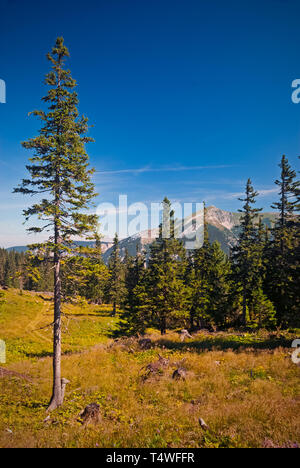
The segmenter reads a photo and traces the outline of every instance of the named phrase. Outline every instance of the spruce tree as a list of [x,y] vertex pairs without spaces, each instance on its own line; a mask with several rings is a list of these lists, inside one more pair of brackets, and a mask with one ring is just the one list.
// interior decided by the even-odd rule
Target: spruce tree
[[149,265],[148,273],[146,277],[147,285],[145,300],[145,304],[149,309],[156,325],[160,330],[162,335],[166,334],[167,327],[176,323],[184,322],[187,317],[187,292],[184,280],[186,264],[186,255],[183,243],[174,237],[174,214],[169,200],[166,197],[163,201],[163,219],[159,231],[159,236],[150,248]]
[[137,245],[136,258],[128,256],[127,259],[127,265],[125,277],[125,297],[123,310],[120,315],[119,325],[117,331],[118,334],[127,335],[131,335],[144,334],[146,328],[151,325],[150,320],[146,290],[147,288],[147,275],[145,253],[140,251],[140,245]]
[[264,287],[267,275],[267,257],[268,235],[268,228],[263,225],[262,218],[260,217],[255,230],[253,248],[253,267],[252,290],[252,294],[249,303],[249,319],[251,326],[262,328],[261,327],[271,328],[275,326],[277,322],[276,319],[276,311],[274,306],[267,296],[264,291]]
[[229,281],[231,270],[230,262],[226,254],[222,250],[219,242],[215,241],[210,248],[210,266],[208,272],[208,277],[207,279],[209,287],[209,293],[207,310],[207,314],[213,327],[215,326],[226,327],[230,319],[230,309],[229,305],[230,297],[230,285]]
[[190,327],[193,331],[195,324],[198,328],[208,325],[210,321],[208,313],[209,294],[210,294],[208,278],[211,265],[211,251],[209,239],[207,220],[207,212],[204,204],[203,229],[203,245],[194,251],[190,259],[190,264],[187,270],[188,274],[186,278],[186,282],[188,290],[189,305]]
[[109,268],[110,278],[108,284],[108,294],[111,301],[113,305],[113,314],[115,317],[117,306],[121,305],[124,299],[125,292],[124,277],[124,269],[121,261],[120,254],[118,236],[116,232],[113,243],[113,248],[112,253],[109,260]]
[[299,290],[300,286],[299,279],[299,223],[297,215],[299,211],[299,181],[296,181],[296,172],[291,167],[286,156],[282,156],[280,164],[280,178],[274,181],[279,188],[279,200],[272,205],[272,208],[278,210],[279,216],[277,221],[271,233],[272,234],[267,254],[268,258],[268,276],[266,279],[266,288],[268,295],[276,307],[279,324],[283,326],[296,325],[300,323],[299,310]]
[[99,304],[103,302],[109,277],[109,272],[107,267],[103,262],[101,250],[101,244],[97,235],[96,238],[95,245],[91,246],[80,246],[78,250],[78,255],[67,256],[63,259],[62,268],[62,281],[64,300],[72,301],[80,300],[78,301],[86,300],[90,303]]
[[65,68],[65,61],[69,56],[68,50],[64,43],[63,38],[58,38],[52,50],[47,56],[52,68],[46,76],[45,82],[49,89],[43,101],[47,106],[47,111],[35,110],[32,114],[41,119],[42,125],[38,136],[23,143],[23,147],[34,152],[27,169],[30,175],[15,191],[23,194],[44,197],[23,212],[26,220],[35,215],[40,222],[28,229],[29,232],[38,233],[45,231],[50,231],[49,241],[42,246],[38,245],[35,249],[44,250],[52,254],[54,266],[54,327],[53,350],[53,391],[48,410],[53,410],[63,403],[63,388],[61,374],[61,259],[72,247],[72,236],[86,236],[96,228],[97,217],[86,212],[95,194],[91,177],[94,170],[88,169],[89,161],[85,148],[85,144],[93,140],[86,135],[88,128],[88,121],[86,117],[79,118],[77,107],[79,101],[75,90],[76,82],[72,77],[70,71]]
[[254,207],[258,193],[254,190],[250,179],[247,180],[245,194],[245,198],[239,198],[240,201],[244,202],[243,208],[238,211],[242,213],[241,220],[241,230],[238,241],[232,252],[232,256],[234,280],[237,287],[237,291],[240,291],[242,299],[242,322],[244,326],[247,324],[247,314],[251,300],[254,284],[254,279],[257,268],[257,257],[255,254],[256,229],[254,221],[261,209],[255,208]]
[[203,245],[192,253],[186,281],[188,287],[189,295],[190,323],[191,330],[195,327],[206,327],[225,326],[226,322],[229,291],[229,283],[228,281],[230,266],[227,256],[223,252],[219,243],[217,241],[210,245],[207,220],[207,210],[204,203]]

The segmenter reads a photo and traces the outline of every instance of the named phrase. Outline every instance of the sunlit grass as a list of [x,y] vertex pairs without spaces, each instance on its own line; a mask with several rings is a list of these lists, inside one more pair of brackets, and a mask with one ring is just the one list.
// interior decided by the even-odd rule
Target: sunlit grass
[[[0,307],[0,338],[6,341],[8,363],[27,358],[39,358],[49,356],[52,350],[53,301],[49,295],[26,292],[20,293],[15,290],[5,291],[5,304]],[[81,350],[99,343],[109,340],[108,333],[115,327],[116,319],[111,316],[111,307],[106,305],[98,306],[84,303],[75,305],[63,304],[63,354]]]
[[[31,317],[39,316],[39,310],[45,306],[45,310],[40,316],[39,326],[49,323],[51,303],[33,295],[19,296],[11,291],[6,293],[7,304],[1,320],[6,316],[8,322],[1,322],[1,333],[14,344],[19,340],[22,351],[16,351],[6,368],[31,376],[33,383],[12,377],[0,379],[0,447],[236,447],[260,447],[264,445],[289,446],[300,441],[300,397],[299,368],[290,360],[292,332],[273,337],[267,332],[251,334],[220,333],[216,334],[200,333],[182,344],[177,333],[169,332],[163,340],[157,332],[151,331],[153,349],[141,350],[136,344],[128,346],[113,344],[109,337],[109,329],[116,325],[109,308],[94,306],[68,306],[64,335],[65,348],[71,352],[62,357],[63,376],[70,380],[64,406],[51,414],[51,421],[43,422],[46,416],[45,411],[51,391],[51,357],[38,358],[42,351],[51,352],[50,343],[44,343],[42,337],[51,338],[51,330],[42,330],[42,335],[33,334],[24,339],[24,327],[31,323]],[[96,426],[82,426],[78,419],[80,411],[91,402],[99,403],[101,410],[101,422]],[[157,360],[159,354],[170,360],[169,366],[145,380],[142,376],[146,365]],[[183,365],[187,371],[186,381],[174,381],[171,376],[178,365]],[[198,423],[199,416],[204,419],[211,430],[205,432]],[[23,354],[26,346],[34,348],[35,356]]]

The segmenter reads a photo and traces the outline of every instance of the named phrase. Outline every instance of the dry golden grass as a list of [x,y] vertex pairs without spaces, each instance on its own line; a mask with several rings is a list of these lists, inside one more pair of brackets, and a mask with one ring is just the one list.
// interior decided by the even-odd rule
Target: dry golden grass
[[[274,341],[274,349],[264,349],[270,347],[269,334],[255,336],[223,333],[213,335],[201,333],[184,343],[180,342],[176,333],[168,333],[163,341],[157,333],[152,332],[153,349],[141,350],[137,344],[124,345],[100,338],[101,343],[96,345],[88,339],[85,347],[63,357],[63,376],[70,380],[64,406],[50,415],[51,419],[45,422],[45,411],[51,391],[51,357],[20,359],[19,355],[6,368],[31,376],[33,383],[12,377],[0,379],[0,447],[217,447],[237,447],[290,446],[300,442],[300,400],[299,367],[292,363],[288,346],[276,347],[278,343]],[[79,413],[88,403],[97,402],[102,410],[100,424],[84,426],[78,420]],[[169,365],[147,379],[141,379],[147,364],[157,361],[159,354],[170,360]],[[183,365],[187,370],[186,381],[172,379],[172,374],[178,365]],[[92,315],[81,318],[92,322],[87,327],[92,334],[95,321]],[[210,429],[205,432],[199,425],[199,417],[204,419]]]

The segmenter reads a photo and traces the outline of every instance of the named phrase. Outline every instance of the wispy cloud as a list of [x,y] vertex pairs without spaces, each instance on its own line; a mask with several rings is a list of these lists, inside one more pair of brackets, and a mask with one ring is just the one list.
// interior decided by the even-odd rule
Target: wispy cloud
[[262,196],[268,196],[269,194],[278,193],[278,188],[274,188],[270,189],[258,190],[259,195]]
[[[237,199],[245,196],[245,192],[224,192],[220,193],[220,192],[214,194],[213,192],[207,196],[207,199],[213,200],[214,199],[226,199],[230,200]],[[257,190],[259,197],[266,197],[273,194],[278,192],[278,188],[274,188],[270,189],[257,189]]]
[[158,168],[147,166],[140,168],[127,169],[107,171],[95,171],[99,174],[105,175],[118,174],[138,174],[150,172],[172,172],[191,171],[209,169],[221,169],[225,168],[234,167],[231,165],[208,165],[204,166],[170,166],[156,167]]

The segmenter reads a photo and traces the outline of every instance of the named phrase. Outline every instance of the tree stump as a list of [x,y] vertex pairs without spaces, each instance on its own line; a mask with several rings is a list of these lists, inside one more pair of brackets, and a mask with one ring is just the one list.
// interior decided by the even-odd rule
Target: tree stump
[[199,418],[199,424],[203,430],[207,430],[206,431],[210,430],[209,426],[206,423],[202,418]]
[[79,416],[83,425],[89,424],[92,423],[96,424],[100,422],[101,417],[100,412],[100,407],[97,403],[94,403],[87,405],[85,409],[81,412]]
[[172,378],[176,380],[185,380],[186,378],[187,372],[185,368],[177,368],[173,373]]
[[181,342],[185,342],[183,341],[187,338],[192,338],[192,337],[188,331],[189,330],[184,329],[182,330],[181,330],[180,334],[180,338]]
[[145,339],[140,339],[138,342],[139,345],[141,349],[145,349],[146,350],[151,348],[152,347],[152,343],[151,339],[147,338],[143,338]]

